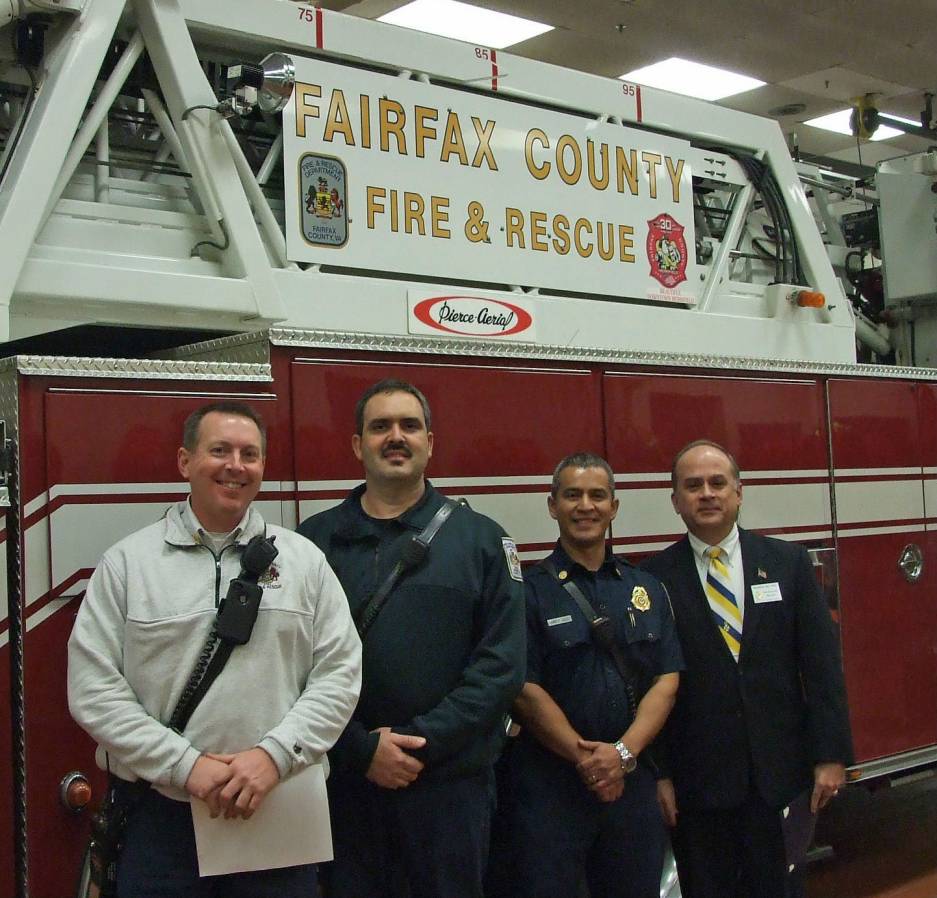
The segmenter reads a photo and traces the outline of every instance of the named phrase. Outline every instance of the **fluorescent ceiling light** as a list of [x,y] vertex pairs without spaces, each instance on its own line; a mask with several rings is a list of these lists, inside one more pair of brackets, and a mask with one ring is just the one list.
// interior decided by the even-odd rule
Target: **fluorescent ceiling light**
[[[805,124],[818,128],[849,136],[853,136],[849,125],[852,109],[846,109],[805,121]],[[902,135],[905,133],[881,123],[870,140],[879,141]],[[891,116],[909,124],[919,125],[919,122],[898,116]]]
[[621,79],[705,100],[717,100],[761,86],[766,82],[751,77],[679,58],[672,58],[620,75]]
[[504,48],[552,30],[551,26],[515,16],[480,8],[457,0],[415,0],[380,17],[379,21],[498,49]]

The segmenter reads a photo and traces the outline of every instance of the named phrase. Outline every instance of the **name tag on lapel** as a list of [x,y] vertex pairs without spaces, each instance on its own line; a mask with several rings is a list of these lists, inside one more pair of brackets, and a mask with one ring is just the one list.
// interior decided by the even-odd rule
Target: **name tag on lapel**
[[755,604],[778,602],[782,602],[782,596],[779,585],[776,581],[771,583],[757,584],[752,584],[751,591],[753,600]]
[[547,625],[551,627],[568,623],[572,622],[572,615],[563,615],[563,616],[547,619]]

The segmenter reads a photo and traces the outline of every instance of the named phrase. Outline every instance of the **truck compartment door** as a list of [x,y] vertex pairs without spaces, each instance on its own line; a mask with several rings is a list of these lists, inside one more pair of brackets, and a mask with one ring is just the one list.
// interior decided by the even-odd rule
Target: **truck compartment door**
[[[932,478],[923,479],[928,459],[937,466],[937,444],[933,420],[919,414],[922,404],[933,403],[932,387],[906,382],[835,379],[828,381],[829,410],[836,513],[840,588],[843,599],[842,626],[846,680],[857,761],[861,762],[937,743],[937,607],[934,590],[937,556],[925,523],[925,499]],[[910,583],[899,567],[899,560],[908,545],[920,546],[925,559],[923,577]]]
[[684,535],[686,529],[671,507],[670,464],[677,451],[692,440],[706,438],[721,444],[734,453],[741,467],[744,495],[740,524],[749,529],[822,548],[832,546],[826,443],[822,388],[816,381],[714,376],[610,373],[605,376],[604,391],[610,461],[625,491],[621,493],[622,511],[613,525],[615,548],[641,556],[658,551]]

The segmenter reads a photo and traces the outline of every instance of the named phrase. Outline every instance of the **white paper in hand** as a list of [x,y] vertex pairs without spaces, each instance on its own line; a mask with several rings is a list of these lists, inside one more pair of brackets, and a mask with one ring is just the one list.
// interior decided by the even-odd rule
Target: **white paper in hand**
[[324,770],[322,764],[314,764],[280,782],[266,797],[260,807],[249,820],[212,818],[205,802],[193,798],[191,803],[200,875],[208,876],[299,865],[331,860],[333,853]]

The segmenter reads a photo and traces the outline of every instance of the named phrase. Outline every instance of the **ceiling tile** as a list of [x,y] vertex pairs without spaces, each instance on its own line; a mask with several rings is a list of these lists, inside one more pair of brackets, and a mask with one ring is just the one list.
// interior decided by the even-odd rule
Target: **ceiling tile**
[[[768,85],[721,101],[722,106],[777,119],[785,136],[795,132],[803,152],[830,155],[840,152],[855,162],[855,139],[805,126],[802,121],[848,106],[853,97],[876,92],[880,111],[917,119],[923,104],[923,90],[937,88],[933,37],[937,28],[937,0],[747,0],[746,4],[733,0],[669,0],[666,5],[650,0],[590,0],[574,4],[566,0],[466,0],[480,6],[527,17],[556,26],[556,30],[508,49],[509,53],[610,77],[674,55],[758,77]],[[372,18],[404,4],[406,0],[322,0],[323,7]],[[905,137],[863,146],[863,162],[926,147],[926,141]],[[804,112],[784,115],[771,113],[793,103],[804,103]]]
[[822,97],[843,101],[848,106],[852,98],[869,93],[876,93],[886,97],[893,97],[913,92],[915,88],[878,79],[840,66],[836,66],[785,80],[781,85]]
[[825,154],[830,158],[868,166],[873,166],[885,159],[906,155],[906,152],[897,147],[888,145],[891,142],[882,142],[878,143],[864,143],[858,150],[854,144],[851,148],[846,148]]

